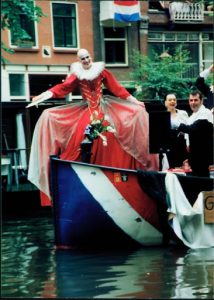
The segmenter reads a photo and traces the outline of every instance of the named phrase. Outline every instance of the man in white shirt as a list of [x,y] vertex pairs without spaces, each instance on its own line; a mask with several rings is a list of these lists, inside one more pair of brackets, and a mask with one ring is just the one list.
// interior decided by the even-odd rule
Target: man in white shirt
[[213,73],[214,69],[214,65],[212,64],[206,69],[201,72],[199,77],[196,79],[196,83],[195,84],[198,90],[203,93],[203,94],[207,99],[205,103],[206,107],[210,109],[213,109],[214,107],[214,90],[213,83],[209,86],[206,82],[206,80],[211,73]]
[[197,176],[205,177],[209,177],[209,166],[213,164],[213,115],[210,109],[207,109],[203,104],[203,100],[202,95],[200,91],[195,91],[190,93],[189,98],[189,104],[192,111],[192,114],[187,121],[187,124],[180,124],[177,130],[180,132],[189,133],[189,163],[192,169],[192,175]]

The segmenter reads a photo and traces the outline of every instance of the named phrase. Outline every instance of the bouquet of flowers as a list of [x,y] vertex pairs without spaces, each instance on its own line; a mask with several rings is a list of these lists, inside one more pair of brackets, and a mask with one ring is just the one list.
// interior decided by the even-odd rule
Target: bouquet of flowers
[[107,138],[101,133],[108,132],[106,131],[114,133],[115,132],[116,132],[114,127],[110,124],[109,119],[107,115],[100,114],[96,111],[94,111],[90,118],[91,122],[87,125],[84,134],[85,132],[86,137],[91,141],[98,138],[99,137],[102,139],[104,147],[105,146],[107,146]]

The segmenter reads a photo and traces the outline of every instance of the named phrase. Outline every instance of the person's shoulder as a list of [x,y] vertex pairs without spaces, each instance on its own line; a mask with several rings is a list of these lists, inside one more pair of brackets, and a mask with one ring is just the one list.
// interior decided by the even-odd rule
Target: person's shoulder
[[101,61],[102,62],[93,62],[92,66],[89,70],[89,72],[96,74],[96,76],[99,76],[105,69],[105,63]]
[[209,114],[211,113],[212,114],[211,110],[208,108],[204,106],[206,105],[202,105],[201,107],[201,111],[205,112]]
[[102,61],[98,61],[100,62],[93,62],[93,63],[92,67],[94,71],[95,69],[97,73],[98,71],[99,74],[103,72],[105,69],[106,71],[105,67],[105,63]]
[[177,112],[178,114],[188,116],[188,114],[185,110],[177,109]]
[[76,72],[80,72],[82,69],[81,63],[79,62],[75,62],[73,63],[72,63],[70,67],[71,71],[71,74],[75,74]]
[[199,119],[200,118],[206,119],[210,122],[213,123],[213,115],[211,110],[207,108],[203,105],[202,105],[198,112]]

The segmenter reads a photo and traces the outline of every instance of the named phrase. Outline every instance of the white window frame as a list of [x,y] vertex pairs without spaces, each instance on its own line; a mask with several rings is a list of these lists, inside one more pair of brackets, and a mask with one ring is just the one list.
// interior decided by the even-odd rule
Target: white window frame
[[[10,101],[17,100],[22,100],[29,101],[29,87],[28,74],[25,72],[12,71],[8,72],[8,81],[9,91],[9,95]],[[20,75],[24,75],[24,95],[20,96],[14,96],[10,94],[10,75],[12,75],[13,74]]]
[[125,45],[124,49],[125,53],[125,62],[121,64],[117,63],[115,64],[107,63],[106,61],[106,66],[111,67],[127,67],[128,65],[128,32],[127,27],[121,27],[124,28],[125,32],[125,37],[123,38],[105,38],[104,33],[104,27],[108,27],[106,26],[101,27],[103,28],[103,32],[104,48],[104,58],[105,56],[105,42],[108,41],[125,41]]
[[[37,23],[35,20],[34,22],[35,38],[35,46],[29,47],[29,49],[38,49],[38,28]],[[20,46],[14,45],[11,43],[11,31],[9,30],[8,29],[9,41],[10,48],[14,49],[21,48]],[[34,7],[35,5],[35,0],[34,2]],[[27,49],[28,49],[28,47],[24,48]]]
[[[183,42],[194,43],[198,42],[199,52],[199,59],[198,63],[201,71],[205,68],[205,62],[207,66],[207,64],[212,64],[212,60],[204,58],[203,55],[203,48],[204,44],[209,43],[213,43],[213,40],[203,40],[203,34],[206,33],[211,33],[210,31],[204,32],[197,32],[189,31],[187,32],[178,31],[174,32],[171,32],[175,34],[175,40],[173,41],[169,41],[172,43],[182,42],[180,39],[178,42],[177,38],[177,34],[182,33],[186,33],[187,35],[187,40]],[[148,43],[154,43],[158,42],[160,43],[169,42],[165,40],[165,33],[172,33],[170,32],[159,32],[154,31],[154,33],[157,33],[161,35],[162,36],[161,39],[152,39],[148,37]],[[192,34],[198,34],[198,39],[194,40],[190,40],[189,36]]]
[[[79,38],[79,23],[78,21],[79,17],[78,6],[76,2],[57,1],[56,1],[51,1],[50,4],[51,23],[52,31],[51,29],[52,35],[52,46],[54,50],[76,50],[76,52],[79,48],[80,43]],[[77,47],[56,47],[54,46],[55,42],[54,37],[54,27],[53,10],[53,5],[51,5],[55,3],[58,4],[74,5],[75,6],[76,14],[76,27],[77,43]]]
[[[6,68],[1,70],[2,74],[3,81],[1,84],[1,94],[2,102],[18,102],[19,100],[23,102],[30,102],[30,97],[29,76],[32,75],[64,75],[65,77],[70,74],[70,66],[64,65],[66,66],[58,66],[36,65],[28,65],[27,69],[26,70],[26,65],[7,65]],[[20,96],[14,96],[10,95],[10,74],[17,74],[24,75],[24,95]],[[66,96],[66,101],[69,101],[82,100],[82,98],[81,94],[73,95],[71,93]]]
[[[207,67],[213,63],[213,59],[207,59],[204,57],[203,56],[203,46],[204,48],[206,44],[209,44],[213,45],[213,40],[203,40],[203,36],[204,32],[202,33],[200,33],[200,41],[199,48],[200,64],[200,71],[202,71]],[[214,55],[214,50],[213,53]]]

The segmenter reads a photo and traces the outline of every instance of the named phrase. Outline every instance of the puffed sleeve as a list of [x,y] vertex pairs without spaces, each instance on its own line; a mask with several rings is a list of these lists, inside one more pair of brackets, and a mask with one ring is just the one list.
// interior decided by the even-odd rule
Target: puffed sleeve
[[54,94],[53,95],[52,97],[57,98],[62,98],[66,96],[68,94],[72,92],[77,88],[78,84],[78,80],[76,76],[77,75],[72,74],[62,83],[56,85],[50,89],[48,90],[50,91]]
[[130,94],[117,80],[112,73],[105,69],[104,69],[102,73],[103,78],[104,78],[103,82],[106,88],[115,96],[124,99],[128,99],[126,98],[130,96]]

